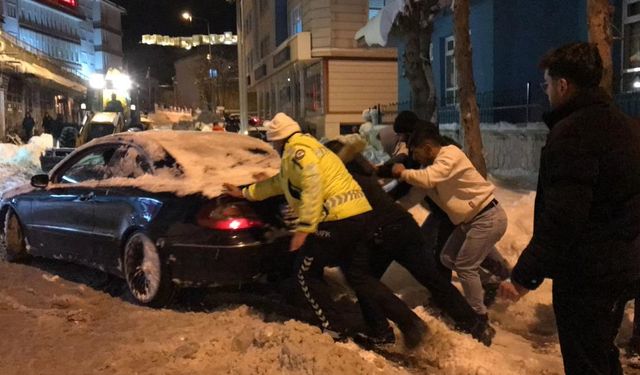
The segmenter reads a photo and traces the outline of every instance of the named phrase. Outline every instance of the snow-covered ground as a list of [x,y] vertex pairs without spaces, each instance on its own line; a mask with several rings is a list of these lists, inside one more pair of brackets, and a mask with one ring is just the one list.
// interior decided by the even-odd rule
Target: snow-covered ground
[[[469,336],[452,331],[431,311],[418,305],[426,299],[426,293],[400,267],[394,266],[385,276],[385,280],[429,325],[430,335],[423,346],[411,352],[405,352],[400,341],[389,351],[402,353],[410,360],[407,368],[350,343],[335,343],[318,329],[299,322],[265,322],[264,314],[244,306],[229,306],[206,312],[175,310],[154,310],[136,306],[120,293],[109,294],[96,285],[102,277],[99,273],[76,266],[52,261],[37,261],[31,266],[0,263],[0,374],[327,374],[405,374],[409,373],[452,374],[562,374],[562,366],[551,304],[551,282],[547,282],[515,304],[498,303],[491,308],[490,317],[498,332],[490,349],[478,343]],[[497,248],[513,264],[531,236],[534,192],[500,187],[496,194],[509,216],[509,228]],[[30,175],[38,172],[37,156],[41,150],[39,138],[32,144],[20,147],[0,143],[0,191],[27,181]],[[624,342],[630,334],[631,309],[622,325],[619,341]],[[417,218],[423,219],[426,213],[417,208],[412,211]],[[626,374],[640,373],[627,363]]]

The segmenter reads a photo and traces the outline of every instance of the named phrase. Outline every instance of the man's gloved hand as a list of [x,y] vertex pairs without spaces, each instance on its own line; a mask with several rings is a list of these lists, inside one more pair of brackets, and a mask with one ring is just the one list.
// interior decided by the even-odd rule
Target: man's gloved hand
[[394,178],[399,178],[402,173],[406,168],[403,164],[402,164],[397,163],[393,165],[392,170],[392,174]]
[[232,184],[227,183],[223,183],[223,187],[226,189],[225,194],[237,198],[244,198],[244,196],[241,189],[237,186]]
[[309,233],[296,231],[293,235],[290,242],[290,247],[289,251],[292,252],[298,251],[303,245]]
[[515,282],[511,281],[505,281],[500,284],[499,289],[498,295],[502,298],[510,300],[516,302],[523,296],[529,292],[529,290],[520,285]]

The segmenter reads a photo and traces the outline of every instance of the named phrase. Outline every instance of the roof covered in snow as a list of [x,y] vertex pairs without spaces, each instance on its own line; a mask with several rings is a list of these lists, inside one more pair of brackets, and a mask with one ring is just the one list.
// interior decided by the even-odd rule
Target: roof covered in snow
[[370,46],[379,45],[384,47],[387,43],[389,34],[397,16],[404,8],[405,4],[405,0],[391,0],[386,3],[387,5],[380,10],[377,15],[373,18],[363,27],[356,33],[354,39],[358,40],[364,38],[366,44]]

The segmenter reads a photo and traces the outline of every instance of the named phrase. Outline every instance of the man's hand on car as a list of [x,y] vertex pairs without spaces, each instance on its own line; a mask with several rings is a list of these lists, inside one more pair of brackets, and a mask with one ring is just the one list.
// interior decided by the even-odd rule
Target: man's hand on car
[[399,163],[397,163],[393,165],[392,170],[392,174],[394,178],[399,178],[403,171],[406,169],[404,165]]
[[225,194],[237,198],[244,198],[244,196],[241,189],[237,186],[232,184],[227,183],[223,183],[223,187],[226,189]]

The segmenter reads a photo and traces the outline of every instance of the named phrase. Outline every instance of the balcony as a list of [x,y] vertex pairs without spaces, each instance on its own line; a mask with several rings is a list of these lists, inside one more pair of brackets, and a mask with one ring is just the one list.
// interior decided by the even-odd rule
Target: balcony
[[70,42],[76,44],[80,44],[81,40],[80,36],[71,34],[60,30],[55,30],[42,25],[24,18],[20,16],[19,21],[20,27],[34,31],[41,34],[44,34],[50,37]]
[[110,25],[103,20],[99,21],[97,21],[93,22],[93,25],[94,29],[100,29],[108,31],[121,37],[123,34],[121,29],[118,29]]
[[123,57],[123,54],[122,49],[119,49],[115,47],[111,46],[107,44],[104,44],[100,45],[95,45],[93,49],[97,52],[102,52],[111,54],[116,56]]

